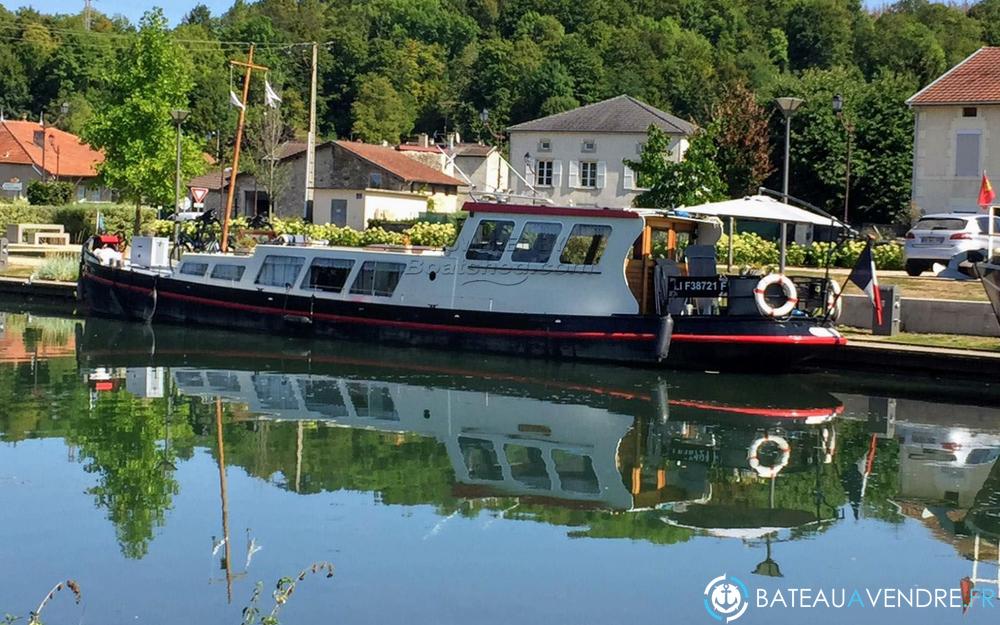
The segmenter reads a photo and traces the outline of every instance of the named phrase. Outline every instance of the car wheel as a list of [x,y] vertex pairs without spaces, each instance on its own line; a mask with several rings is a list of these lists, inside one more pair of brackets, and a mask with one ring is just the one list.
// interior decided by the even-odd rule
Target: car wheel
[[907,260],[905,264],[905,270],[908,275],[912,277],[920,276],[927,268],[927,262],[911,260]]

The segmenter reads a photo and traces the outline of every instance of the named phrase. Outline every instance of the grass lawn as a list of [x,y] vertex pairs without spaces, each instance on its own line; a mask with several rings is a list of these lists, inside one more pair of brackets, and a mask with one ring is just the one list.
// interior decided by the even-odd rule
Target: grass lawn
[[0,270],[0,277],[27,278],[31,276],[35,271],[35,267],[22,265],[12,265],[7,265],[6,269]]
[[[902,297],[914,298],[988,301],[983,286],[978,280],[958,281],[926,276],[913,278],[900,271],[884,272],[879,271],[878,275],[880,286],[899,286]],[[804,268],[789,268],[788,275],[813,276],[821,276],[825,273],[820,269]],[[832,278],[843,284],[850,271],[845,269],[834,269],[830,271]],[[849,294],[861,294],[860,290],[852,284],[848,284],[845,292]]]
[[880,336],[873,336],[869,330],[846,327],[838,328],[848,339],[929,347],[936,347],[983,351],[1000,352],[1000,338],[957,335],[909,333],[903,332],[894,337]]

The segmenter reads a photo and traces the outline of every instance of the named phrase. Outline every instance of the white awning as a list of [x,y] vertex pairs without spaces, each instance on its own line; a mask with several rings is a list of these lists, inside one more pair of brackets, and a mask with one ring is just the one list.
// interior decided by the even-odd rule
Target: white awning
[[678,212],[700,215],[765,221],[843,227],[840,221],[785,203],[771,197],[762,195],[755,195],[742,198],[693,206],[678,208]]

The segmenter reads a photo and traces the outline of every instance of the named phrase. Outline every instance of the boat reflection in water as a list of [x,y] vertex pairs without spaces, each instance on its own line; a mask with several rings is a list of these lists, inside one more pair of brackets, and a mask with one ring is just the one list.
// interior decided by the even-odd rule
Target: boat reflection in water
[[[78,341],[80,363],[103,388],[117,388],[116,378],[136,395],[167,392],[240,406],[245,420],[298,422],[298,446],[315,425],[430,437],[443,445],[454,474],[452,495],[466,500],[515,497],[522,503],[622,511],[667,509],[667,523],[689,518],[708,505],[707,514],[758,523],[769,532],[774,518],[783,527],[819,521],[819,512],[758,509],[753,501],[713,507],[713,482],[759,484],[769,474],[787,476],[816,470],[832,461],[837,436],[833,420],[843,407],[832,395],[808,386],[801,378],[789,378],[779,391],[759,377],[730,378],[678,373],[664,380],[631,369],[570,364],[536,366],[530,378],[518,370],[521,360],[483,359],[459,369],[436,353],[379,350],[364,358],[317,355],[300,349],[308,343],[255,341],[255,351],[235,350],[230,338],[192,340],[187,330],[157,328],[155,338],[150,334],[121,335],[133,330],[90,319]],[[774,440],[788,443],[787,458]],[[297,465],[294,483],[299,484],[301,467]],[[749,455],[757,448],[755,470]],[[122,367],[140,361],[151,366]],[[771,498],[777,481],[770,478]]]

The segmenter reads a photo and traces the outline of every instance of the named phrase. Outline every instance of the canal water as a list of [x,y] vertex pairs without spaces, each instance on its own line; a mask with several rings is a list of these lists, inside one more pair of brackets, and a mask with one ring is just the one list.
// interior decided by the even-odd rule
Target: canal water
[[[269,615],[279,579],[298,583],[277,614],[281,623],[796,623],[995,622],[999,615],[997,547],[1000,531],[1000,390],[975,380],[910,379],[867,375],[732,376],[482,357],[39,315],[13,311],[0,314],[0,612],[26,618],[58,581],[74,579],[83,595],[77,604],[68,590],[56,594],[41,613],[46,623],[240,623],[247,606]],[[965,617],[961,589],[965,577],[975,579]]]

